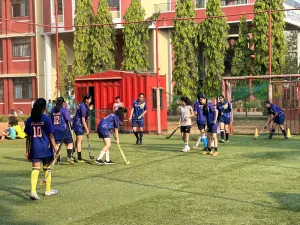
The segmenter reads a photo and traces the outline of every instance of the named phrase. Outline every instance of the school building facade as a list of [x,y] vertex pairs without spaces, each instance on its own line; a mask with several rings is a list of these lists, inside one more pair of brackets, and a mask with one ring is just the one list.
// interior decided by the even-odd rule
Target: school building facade
[[[56,67],[55,14],[55,2],[57,2],[58,10],[58,26],[63,28],[58,28],[59,39],[64,41],[67,53],[67,63],[70,68],[74,60],[73,37],[74,28],[72,26],[74,22],[76,0],[0,0],[1,6],[0,24],[1,28],[0,39],[0,114],[7,114],[10,109],[22,108],[25,113],[29,113],[32,99],[39,97],[43,97],[47,99],[53,99],[56,95],[57,91],[56,82]],[[157,24],[153,23],[149,28],[149,39],[148,43],[149,51],[149,60],[151,67],[151,71],[156,71],[156,56],[158,60],[159,73],[166,76],[166,88],[167,93],[172,93],[172,82],[173,56],[171,40],[171,34],[173,27],[171,19],[175,17],[175,10],[176,0],[140,0],[146,12],[145,19],[149,17],[154,13],[160,12],[160,19],[168,19]],[[224,11],[225,15],[253,12],[255,0],[220,0]],[[132,0],[107,0],[115,23],[123,22],[123,17]],[[117,33],[117,48],[116,59],[117,69],[121,69],[122,56],[123,38],[122,34],[123,24],[116,25]],[[300,27],[300,13],[297,11],[288,11],[286,15],[287,29],[295,29]],[[236,39],[238,35],[238,27],[240,16],[228,16],[227,20],[230,26],[230,36]],[[205,17],[205,12],[206,0],[195,0],[196,10],[197,17]],[[299,8],[300,4],[292,0],[285,0],[285,8]],[[253,19],[253,14],[248,14],[246,17],[250,27]],[[156,53],[156,26],[158,26],[158,53]],[[98,0],[91,0],[95,11],[97,10]],[[45,26],[33,26],[34,23]],[[54,27],[46,27],[50,25]]]

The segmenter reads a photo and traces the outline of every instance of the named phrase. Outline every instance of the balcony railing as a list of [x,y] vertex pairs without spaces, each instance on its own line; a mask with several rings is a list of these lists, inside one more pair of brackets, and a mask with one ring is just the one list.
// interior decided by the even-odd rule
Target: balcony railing
[[[167,3],[155,4],[155,12],[160,12],[175,11],[176,5],[176,1],[169,3]],[[222,6],[243,5],[246,4],[254,4],[256,0],[220,0]],[[195,0],[195,6],[197,9],[206,7],[206,1],[208,0]],[[289,0],[292,1],[294,0]]]

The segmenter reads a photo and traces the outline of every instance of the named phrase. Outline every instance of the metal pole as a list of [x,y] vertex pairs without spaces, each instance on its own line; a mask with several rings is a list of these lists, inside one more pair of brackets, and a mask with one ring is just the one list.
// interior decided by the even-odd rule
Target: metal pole
[[[272,18],[271,9],[269,9],[268,12],[268,34],[269,50],[269,76],[273,75],[272,74]],[[269,94],[268,92],[269,101],[273,102],[272,101],[272,82],[271,84],[272,79],[270,77],[269,82]]]
[[157,108],[157,134],[161,134],[161,106],[160,97],[159,80],[160,79],[159,72],[159,66],[158,49],[158,23],[156,20],[155,26],[156,44],[156,72],[157,88],[156,92]]
[[55,5],[55,20],[56,26],[55,24],[56,30],[56,67],[57,83],[57,97],[59,97],[60,93],[60,77],[59,60],[59,53],[58,48],[59,44],[58,33],[58,3],[57,1],[59,0],[56,0],[54,1]]

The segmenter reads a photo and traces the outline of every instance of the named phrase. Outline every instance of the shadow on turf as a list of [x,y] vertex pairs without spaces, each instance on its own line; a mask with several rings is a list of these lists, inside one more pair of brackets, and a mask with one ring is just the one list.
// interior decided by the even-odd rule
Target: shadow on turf
[[26,162],[25,157],[23,158],[19,158],[7,156],[2,157],[5,159],[11,160],[18,161]]
[[300,194],[290,193],[286,193],[274,192],[272,193],[268,193],[270,197],[274,198],[281,206],[284,209],[296,212],[300,212]]

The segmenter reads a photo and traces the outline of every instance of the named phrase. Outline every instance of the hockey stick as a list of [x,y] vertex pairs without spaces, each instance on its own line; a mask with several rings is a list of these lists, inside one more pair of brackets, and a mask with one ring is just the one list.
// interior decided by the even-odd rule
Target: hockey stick
[[[119,143],[118,145],[117,143],[118,147],[119,151],[120,151],[122,156],[125,163],[125,164],[129,165],[127,164],[130,164],[130,161],[127,161],[127,160],[123,151]],[[117,139],[114,132],[113,131],[111,133],[113,134],[115,141]]]
[[94,156],[91,155],[91,151],[90,140],[89,135],[87,135],[88,149],[89,157],[90,159],[94,159]]
[[[40,182],[40,186],[43,186],[46,182],[49,176],[51,175],[53,167],[54,167],[55,161],[56,159],[54,155],[54,158],[52,162],[51,163],[50,170],[49,168],[47,176],[44,179],[44,180]],[[64,133],[64,135],[58,149],[56,153],[56,155],[59,155],[64,141],[66,134],[68,130],[68,128],[67,128]]]
[[270,120],[267,124],[259,133],[257,137],[256,138],[254,135],[253,140],[257,140],[255,139],[260,136],[267,127],[274,121],[277,116],[275,116],[271,119],[273,120]]
[[[170,139],[182,125],[183,123],[184,125],[184,122],[180,124],[170,135],[166,137],[166,139]],[[190,126],[193,126],[197,123],[195,123]]]

